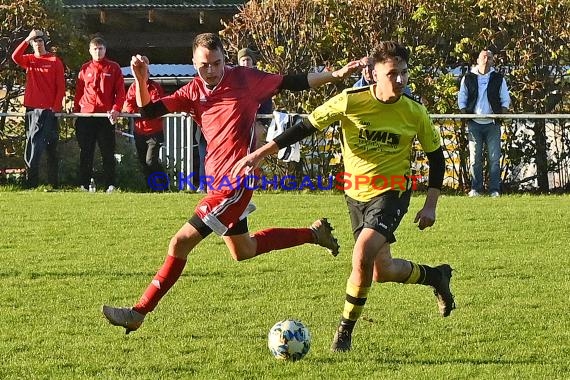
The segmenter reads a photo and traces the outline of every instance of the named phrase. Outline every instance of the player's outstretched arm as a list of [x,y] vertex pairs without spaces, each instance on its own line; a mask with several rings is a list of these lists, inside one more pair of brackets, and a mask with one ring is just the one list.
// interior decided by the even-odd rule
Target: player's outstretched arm
[[362,59],[358,60],[352,61],[340,69],[330,72],[308,73],[307,77],[310,88],[318,87],[327,83],[343,80],[349,77],[349,76],[365,67],[366,65]]
[[257,168],[262,160],[266,157],[270,155],[278,152],[280,148],[279,148],[277,144],[274,140],[259,148],[253,152],[247,155],[238,161],[234,166],[230,175],[235,178],[240,175],[247,175]]
[[284,147],[291,145],[314,133],[317,129],[311,125],[307,118],[297,117],[292,126],[279,135],[275,137],[275,139],[246,156],[236,163],[232,171],[232,176],[236,177],[241,174],[246,174],[246,175],[258,166],[262,159],[277,152]]

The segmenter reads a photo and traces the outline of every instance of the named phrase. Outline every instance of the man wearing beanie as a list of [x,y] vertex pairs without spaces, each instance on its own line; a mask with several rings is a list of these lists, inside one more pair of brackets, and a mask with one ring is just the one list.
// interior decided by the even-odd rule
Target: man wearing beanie
[[255,55],[254,51],[249,48],[244,48],[238,51],[238,65],[252,68],[254,67],[256,62],[254,58],[256,56]]

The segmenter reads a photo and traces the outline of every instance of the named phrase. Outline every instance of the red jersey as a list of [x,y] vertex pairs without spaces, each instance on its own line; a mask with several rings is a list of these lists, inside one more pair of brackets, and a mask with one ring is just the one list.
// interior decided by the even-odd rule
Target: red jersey
[[[150,135],[158,133],[163,130],[163,121],[161,118],[151,119],[146,119],[136,118],[134,124],[136,133],[140,135]],[[136,103],[136,82],[132,83],[127,92],[126,98],[123,109],[129,113],[139,113],[139,108]],[[147,86],[151,100],[155,101],[163,97],[165,93],[160,84],[152,80],[147,80]]]
[[29,44],[24,40],[15,50],[12,55],[13,61],[26,70],[26,80],[24,98],[24,105],[29,108],[50,109],[56,112],[62,112],[62,101],[65,95],[65,89],[64,66],[61,60],[52,53],[47,53],[38,57],[33,54],[24,54],[25,51]]
[[207,153],[205,165],[206,174],[214,177],[213,187],[227,186],[228,181],[234,184],[234,180],[229,177],[234,164],[255,148],[254,129],[254,124],[260,103],[276,94],[283,80],[283,76],[278,74],[270,74],[259,70],[242,67],[225,67],[225,73],[219,84],[212,90],[207,89],[205,83],[198,77],[171,95],[161,99],[163,103],[170,112],[186,112],[192,115],[195,121],[199,124],[207,142]]
[[125,98],[125,92],[123,75],[119,65],[115,62],[104,58],[100,61],[96,61],[92,60],[86,63],[81,67],[76,84],[76,91],[74,101],[74,112],[93,113],[107,112],[111,110],[121,111]]

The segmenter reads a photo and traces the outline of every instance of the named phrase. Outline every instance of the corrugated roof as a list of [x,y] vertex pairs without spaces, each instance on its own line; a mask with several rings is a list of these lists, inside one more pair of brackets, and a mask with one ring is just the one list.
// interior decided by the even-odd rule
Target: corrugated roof
[[[149,67],[150,77],[191,77],[197,74],[197,72],[193,65],[189,64],[150,64]],[[124,77],[132,77],[132,73],[130,67],[122,67],[121,69]]]
[[91,1],[63,0],[64,8],[91,8],[124,9],[138,9],[183,8],[213,8],[217,9],[222,8],[237,8],[244,5],[245,1],[240,2],[235,0],[197,1],[170,1],[166,0],[158,1],[139,1],[131,3],[126,2],[123,0],[111,0],[103,1],[99,0]]

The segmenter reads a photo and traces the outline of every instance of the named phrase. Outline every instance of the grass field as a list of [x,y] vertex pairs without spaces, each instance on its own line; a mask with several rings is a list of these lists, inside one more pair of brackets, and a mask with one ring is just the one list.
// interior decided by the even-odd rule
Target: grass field
[[[259,209],[250,218],[251,231],[270,226],[303,226],[324,215],[334,224],[342,249],[338,258],[329,257],[323,249],[310,245],[269,254],[241,263],[232,261],[220,239],[212,235],[192,253],[183,276],[139,330],[127,336],[122,329],[108,325],[99,312],[102,303],[127,306],[136,301],[162,263],[170,237],[186,221],[200,195],[191,194],[94,194],[74,192],[0,192],[0,379],[85,378],[112,379],[464,379],[567,379],[570,375],[570,321],[568,310],[570,287],[570,196],[505,196],[498,199],[442,196],[435,227],[420,232],[411,221],[425,198],[420,195],[413,197],[411,208],[398,231],[393,255],[428,264],[448,262],[455,268],[452,284],[458,308],[448,319],[440,318],[432,292],[421,285],[375,284],[354,335],[353,350],[347,354],[331,353],[329,346],[343,306],[346,279],[349,273],[352,241],[347,213],[342,196],[329,194],[256,194],[254,200]],[[275,322],[288,317],[303,319],[313,335],[311,351],[302,362],[282,363],[272,358],[266,346],[267,332]]]

